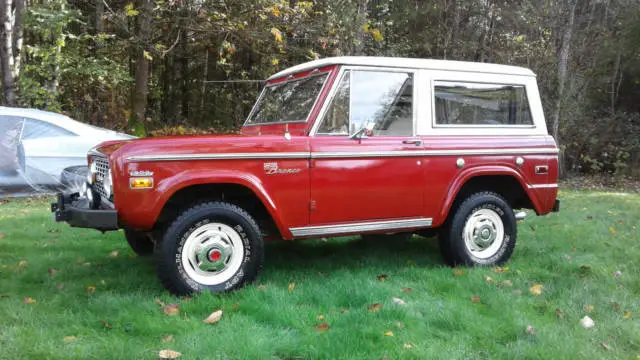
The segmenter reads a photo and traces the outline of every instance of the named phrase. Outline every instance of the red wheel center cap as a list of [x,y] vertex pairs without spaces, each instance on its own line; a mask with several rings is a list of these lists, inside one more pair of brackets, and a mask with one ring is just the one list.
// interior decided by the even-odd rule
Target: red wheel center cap
[[208,255],[210,261],[215,262],[220,260],[222,254],[221,251],[217,250],[218,249],[214,249],[210,251]]

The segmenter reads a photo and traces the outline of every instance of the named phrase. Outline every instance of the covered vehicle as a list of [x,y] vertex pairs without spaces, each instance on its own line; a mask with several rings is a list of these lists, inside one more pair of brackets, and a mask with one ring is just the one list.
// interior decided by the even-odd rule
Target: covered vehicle
[[76,121],[64,115],[33,109],[0,107],[0,197],[6,196],[50,192],[55,189],[66,189],[70,183],[61,183],[62,172],[69,167],[74,167],[65,173],[76,174],[81,173],[86,165],[86,155],[89,149],[104,141],[130,139],[135,137],[113,131],[96,127]]

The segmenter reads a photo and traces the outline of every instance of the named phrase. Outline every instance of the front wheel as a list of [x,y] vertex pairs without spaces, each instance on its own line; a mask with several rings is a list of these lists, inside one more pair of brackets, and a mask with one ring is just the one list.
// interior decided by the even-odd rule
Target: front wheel
[[517,224],[512,208],[502,197],[497,194],[489,192],[482,192],[471,195],[458,206],[450,221],[449,226],[439,234],[440,248],[446,261],[453,265],[480,265],[487,266],[503,264],[509,259],[515,248],[517,233]]
[[158,274],[164,286],[174,294],[185,294],[204,291],[219,292],[237,289],[256,278],[264,260],[264,249],[263,240],[257,224],[247,212],[237,206],[223,202],[210,202],[197,205],[185,211],[169,226],[158,247]]

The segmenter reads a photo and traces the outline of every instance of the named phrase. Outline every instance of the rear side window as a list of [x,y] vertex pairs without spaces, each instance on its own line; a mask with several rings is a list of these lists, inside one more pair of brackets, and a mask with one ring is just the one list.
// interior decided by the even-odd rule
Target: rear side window
[[65,129],[49,123],[29,118],[25,118],[25,122],[23,134],[22,138],[27,140],[31,139],[46,138],[54,137],[71,136],[75,136],[77,135]]
[[435,103],[436,125],[479,125],[488,126],[533,125],[528,101],[525,86],[521,85],[490,84],[484,83],[458,82],[439,81],[435,82]]

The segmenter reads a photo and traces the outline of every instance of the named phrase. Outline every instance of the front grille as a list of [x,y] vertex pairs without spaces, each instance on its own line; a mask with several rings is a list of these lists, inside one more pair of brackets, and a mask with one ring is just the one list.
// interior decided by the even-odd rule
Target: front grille
[[95,184],[94,189],[100,194],[103,199],[109,199],[106,194],[103,184],[104,184],[104,180],[108,175],[109,167],[109,163],[107,159],[102,157],[95,157],[94,160],[96,164],[96,171]]

